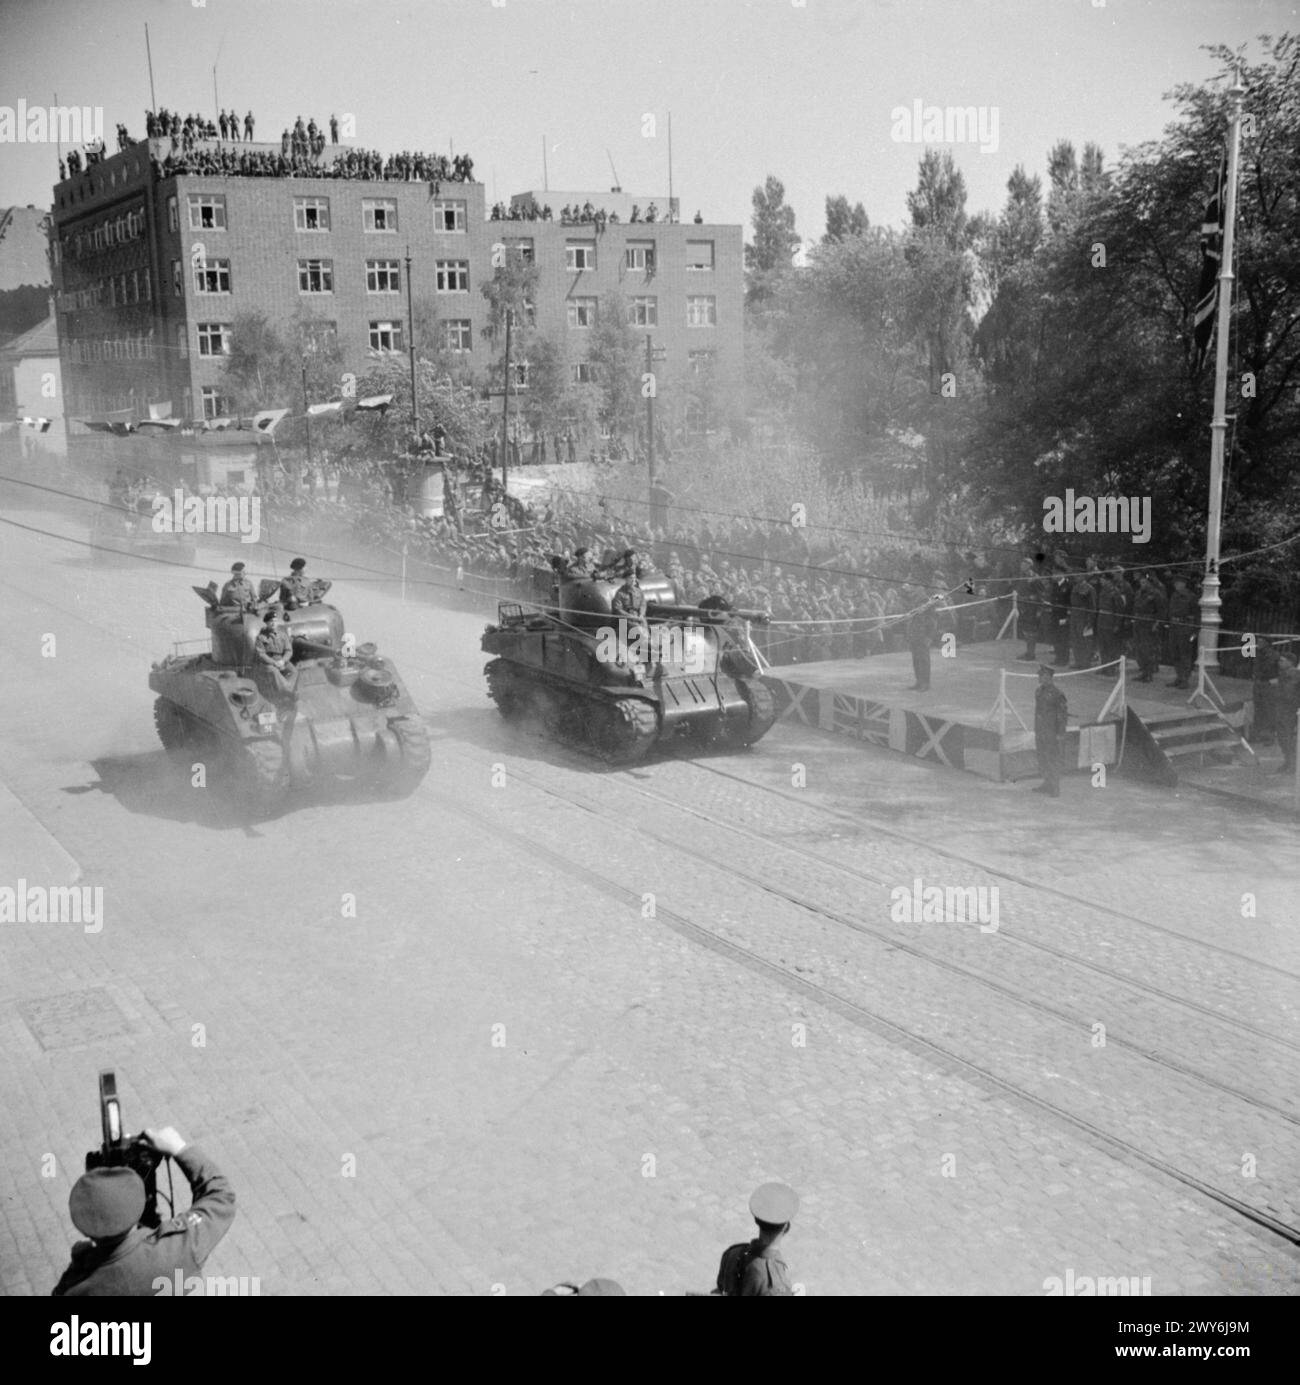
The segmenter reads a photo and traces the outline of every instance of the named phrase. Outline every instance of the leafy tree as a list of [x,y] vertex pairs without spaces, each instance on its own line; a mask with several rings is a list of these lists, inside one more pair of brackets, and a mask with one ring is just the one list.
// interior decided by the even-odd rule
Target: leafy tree
[[851,236],[860,236],[866,233],[869,225],[867,215],[861,201],[851,208],[846,195],[827,196],[825,216],[826,228],[821,243],[840,242]]
[[752,199],[753,211],[753,241],[744,247],[747,282],[746,302],[751,306],[770,299],[781,279],[791,268],[794,255],[801,243],[795,228],[795,212],[785,202],[784,183],[769,173],[763,186],[755,188]]
[[595,370],[598,399],[598,417],[619,438],[626,437],[633,428],[641,402],[642,360],[639,339],[629,321],[627,307],[619,294],[607,294],[599,300],[595,327],[591,329],[586,359]]

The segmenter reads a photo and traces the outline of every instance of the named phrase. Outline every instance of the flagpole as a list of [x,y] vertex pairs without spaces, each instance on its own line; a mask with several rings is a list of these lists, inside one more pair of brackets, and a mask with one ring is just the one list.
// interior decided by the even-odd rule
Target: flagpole
[[1221,620],[1219,558],[1227,425],[1226,399],[1232,301],[1233,269],[1241,116],[1245,91],[1238,68],[1229,95],[1232,100],[1223,240],[1218,278],[1215,395],[1211,434],[1211,449],[1205,574],[1200,602],[1201,615],[1198,688],[1207,673],[1218,670],[1218,643]]

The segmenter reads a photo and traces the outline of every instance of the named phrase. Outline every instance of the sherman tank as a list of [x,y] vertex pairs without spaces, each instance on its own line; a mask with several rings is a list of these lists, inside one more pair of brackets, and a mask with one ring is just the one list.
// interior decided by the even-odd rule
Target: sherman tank
[[683,738],[738,748],[754,744],[769,730],[776,716],[771,693],[758,677],[758,667],[742,621],[767,619],[764,612],[731,610],[723,603],[694,606],[679,604],[672,581],[656,573],[640,583],[647,603],[645,625],[614,616],[610,603],[619,583],[593,579],[562,580],[553,592],[554,605],[526,611],[520,603],[499,602],[498,623],[486,628],[481,649],[495,657],[485,666],[489,695],[507,721],[536,716],[555,738],[588,747],[609,765],[627,765],[640,759],[657,743]]
[[[293,691],[288,693],[270,669],[255,658],[255,642],[264,619],[261,612],[219,606],[214,585],[193,589],[207,605],[208,648],[202,652],[177,652],[152,667],[148,685],[157,695],[154,711],[156,730],[165,749],[207,753],[223,786],[260,816],[277,809],[293,791],[328,780],[354,780],[396,797],[413,792],[430,767],[430,746],[426,728],[393,665],[369,643],[351,649],[345,641],[343,619],[336,607],[317,601],[285,613],[293,651]],[[277,585],[263,582],[262,598]]]

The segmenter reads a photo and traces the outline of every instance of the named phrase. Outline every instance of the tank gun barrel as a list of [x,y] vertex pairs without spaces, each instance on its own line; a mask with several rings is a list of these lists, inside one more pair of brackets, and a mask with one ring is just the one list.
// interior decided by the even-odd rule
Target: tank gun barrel
[[697,619],[717,624],[734,619],[765,623],[771,618],[768,612],[755,609],[736,608],[728,609],[649,601],[646,608],[648,616],[687,619]]
[[299,637],[293,637],[294,652],[311,656],[325,656],[334,657],[339,653],[333,646],[308,639]]

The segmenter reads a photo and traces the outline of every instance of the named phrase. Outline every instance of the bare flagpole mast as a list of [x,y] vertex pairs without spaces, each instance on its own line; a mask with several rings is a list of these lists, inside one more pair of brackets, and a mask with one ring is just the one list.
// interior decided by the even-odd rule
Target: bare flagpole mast
[[1228,95],[1232,98],[1223,235],[1217,293],[1216,362],[1214,413],[1211,425],[1211,449],[1205,574],[1200,602],[1201,620],[1199,648],[1197,692],[1204,694],[1205,675],[1218,669],[1218,641],[1221,623],[1221,610],[1219,566],[1224,472],[1228,422],[1226,400],[1231,318],[1240,133],[1244,88],[1239,67]]
[[155,114],[157,109],[155,92],[154,87],[154,81],[148,23],[145,23],[146,48],[151,92],[151,112]]

